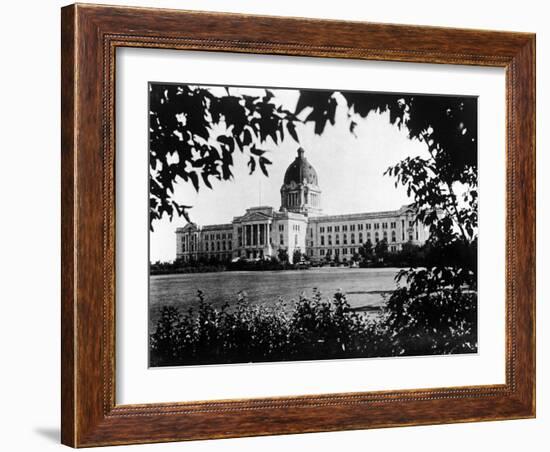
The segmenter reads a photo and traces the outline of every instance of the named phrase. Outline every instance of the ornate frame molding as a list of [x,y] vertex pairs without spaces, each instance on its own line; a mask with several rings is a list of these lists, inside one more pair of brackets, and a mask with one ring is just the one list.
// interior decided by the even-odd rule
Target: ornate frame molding
[[[85,5],[77,4],[62,8],[62,392],[62,443],[75,447],[291,433],[534,417],[535,413],[535,36],[531,34],[241,15]],[[501,385],[234,400],[121,406],[115,404],[115,95],[116,48],[138,47],[217,51],[504,67],[506,71],[507,139],[506,268],[506,383]]]

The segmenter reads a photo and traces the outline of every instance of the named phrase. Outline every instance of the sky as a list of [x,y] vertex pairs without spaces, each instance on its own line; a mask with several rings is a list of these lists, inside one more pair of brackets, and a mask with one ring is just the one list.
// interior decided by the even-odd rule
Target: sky
[[[267,149],[272,165],[268,166],[269,178],[258,169],[250,176],[247,164],[248,157],[237,150],[234,154],[233,181],[220,181],[211,179],[213,190],[203,186],[197,194],[192,184],[179,180],[174,193],[175,199],[182,204],[194,206],[189,211],[191,220],[199,225],[230,223],[233,217],[243,215],[247,208],[260,205],[271,206],[278,210],[280,206],[280,190],[286,170],[294,159],[300,146],[305,150],[305,156],[317,171],[320,189],[323,214],[343,214],[397,209],[403,205],[412,202],[403,186],[394,187],[394,178],[383,174],[386,169],[408,156],[422,155],[426,153],[426,144],[407,138],[407,131],[389,123],[389,114],[370,113],[366,118],[358,118],[354,136],[350,132],[346,106],[338,104],[335,125],[328,124],[322,135],[315,135],[312,124],[297,125],[299,144],[287,135],[280,145],[262,145],[262,149]],[[167,218],[155,222],[150,237],[150,261],[170,261],[175,259],[176,243],[175,229],[186,224],[184,217],[171,221]],[[298,98],[298,90],[283,89],[273,89],[274,100],[293,112]],[[263,94],[265,90],[236,88],[230,88],[233,94]],[[214,93],[222,93],[221,88],[212,88]]]

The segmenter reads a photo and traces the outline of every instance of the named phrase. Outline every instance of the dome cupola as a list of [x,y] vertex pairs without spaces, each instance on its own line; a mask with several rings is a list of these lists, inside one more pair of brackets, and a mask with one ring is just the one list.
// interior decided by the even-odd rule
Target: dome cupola
[[321,210],[320,196],[321,192],[318,185],[318,179],[317,172],[304,156],[305,152],[303,148],[297,149],[297,156],[287,169],[284,176],[284,180],[281,189],[281,210],[304,214],[305,215],[319,214]]
[[284,184],[288,185],[292,183],[299,184],[306,183],[318,186],[318,179],[316,171],[304,156],[305,152],[303,148],[300,147],[297,151],[297,156],[287,169],[284,178]]

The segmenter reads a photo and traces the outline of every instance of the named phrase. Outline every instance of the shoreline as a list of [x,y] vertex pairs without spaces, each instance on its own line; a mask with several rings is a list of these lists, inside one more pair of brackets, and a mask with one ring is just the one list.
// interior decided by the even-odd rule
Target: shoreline
[[208,273],[217,273],[244,272],[248,271],[253,272],[306,271],[318,269],[348,270],[369,269],[404,269],[411,268],[411,266],[380,265],[374,266],[364,266],[354,267],[343,265],[336,266],[324,265],[322,266],[313,266],[306,268],[287,267],[285,268],[236,268],[232,269],[228,268],[193,267],[170,270],[159,270],[149,271],[149,276],[163,276],[189,274]]

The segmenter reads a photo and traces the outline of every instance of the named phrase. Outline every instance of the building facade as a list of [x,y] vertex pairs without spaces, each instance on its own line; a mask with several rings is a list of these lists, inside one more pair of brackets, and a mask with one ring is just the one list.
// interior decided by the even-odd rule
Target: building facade
[[300,148],[297,156],[287,169],[280,191],[282,204],[278,210],[268,206],[251,207],[241,216],[234,217],[231,223],[202,226],[192,223],[176,230],[177,258],[185,261],[208,260],[228,261],[240,258],[247,259],[259,259],[279,255],[280,250],[285,250],[291,263],[296,250],[306,255],[312,262],[338,259],[342,262],[349,261],[369,239],[373,246],[381,240],[387,241],[389,251],[399,251],[406,242],[421,246],[428,239],[428,230],[423,224],[416,222],[414,212],[406,205],[397,210],[337,215],[323,215],[321,204],[321,191],[316,171],[304,156],[304,151]]

